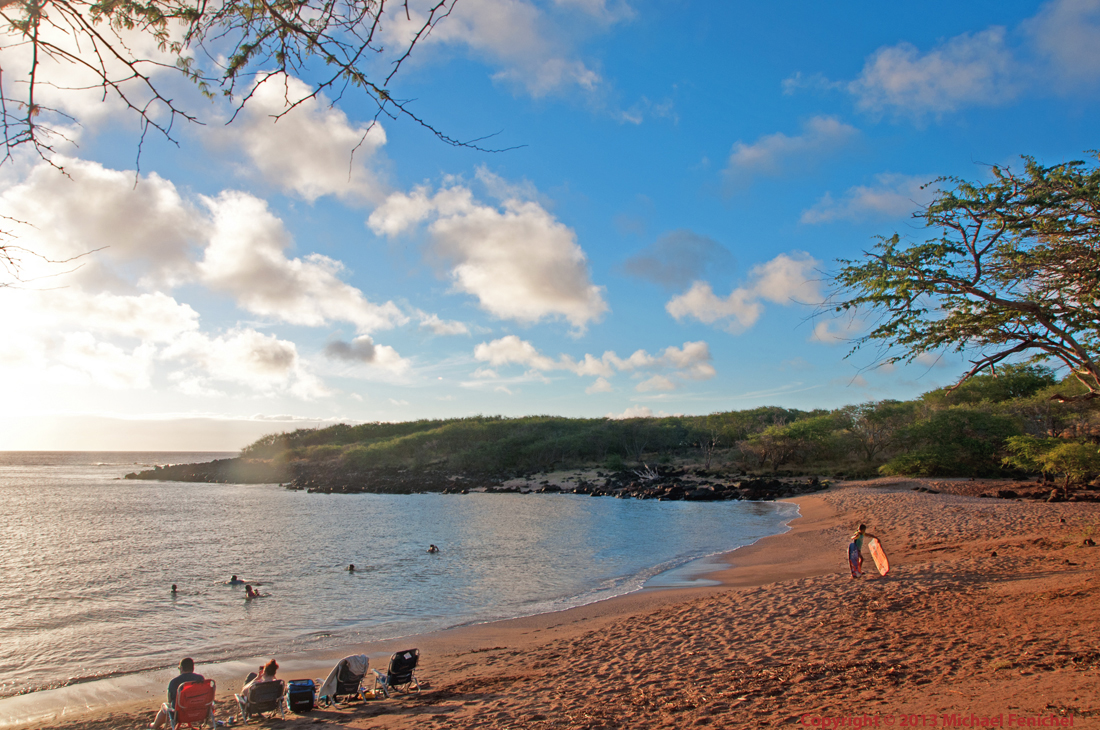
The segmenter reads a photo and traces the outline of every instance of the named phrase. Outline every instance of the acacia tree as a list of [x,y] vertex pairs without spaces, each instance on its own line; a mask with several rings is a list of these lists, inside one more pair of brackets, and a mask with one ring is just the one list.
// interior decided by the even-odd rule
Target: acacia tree
[[837,412],[845,428],[859,447],[867,461],[871,461],[895,444],[900,434],[913,418],[915,408],[913,402],[900,402],[893,399],[843,407]]
[[1027,156],[1022,174],[1002,166],[991,167],[993,181],[982,185],[947,176],[932,183],[949,188],[937,190],[933,202],[913,216],[937,236],[921,243],[904,241],[898,235],[882,239],[859,260],[842,260],[830,303],[836,311],[871,317],[872,330],[857,339],[853,351],[870,342],[884,346],[884,362],[910,362],[921,354],[948,351],[969,353],[972,366],[959,382],[1013,357],[1035,363],[1054,360],[1065,366],[1087,391],[1079,396],[1054,395],[1055,399],[1094,399],[1100,394],[1100,171],[1094,159],[1044,166]]
[[[0,66],[0,118],[6,162],[15,148],[28,145],[49,161],[60,133],[54,125],[80,121],[42,102],[43,91],[77,92],[92,89],[122,102],[140,121],[142,136],[154,129],[170,139],[177,120],[200,121],[197,112],[181,107],[166,90],[166,77],[181,76],[196,83],[207,97],[219,90],[243,107],[259,85],[271,79],[310,71],[315,79],[309,92],[287,100],[288,110],[325,91],[338,99],[350,88],[361,90],[375,105],[376,116],[407,117],[426,127],[447,144],[477,146],[445,136],[414,113],[405,102],[393,97],[387,87],[413,49],[453,8],[456,0],[429,0],[402,46],[387,52],[381,41],[383,21],[399,22],[398,12],[413,24],[408,0],[165,0],[0,0],[0,34],[9,61],[14,53],[25,54],[17,75]],[[42,77],[51,68],[83,78],[79,85],[59,86],[58,80]],[[392,62],[379,73],[372,65],[384,51]],[[257,81],[238,95],[242,81]]]

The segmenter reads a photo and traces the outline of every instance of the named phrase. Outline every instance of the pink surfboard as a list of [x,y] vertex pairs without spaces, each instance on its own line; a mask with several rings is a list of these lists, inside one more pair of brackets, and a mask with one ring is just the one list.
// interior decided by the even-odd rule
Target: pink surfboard
[[885,552],[881,544],[877,538],[872,538],[869,543],[869,551],[873,559],[877,569],[880,575],[884,576],[888,574],[890,570],[890,564]]

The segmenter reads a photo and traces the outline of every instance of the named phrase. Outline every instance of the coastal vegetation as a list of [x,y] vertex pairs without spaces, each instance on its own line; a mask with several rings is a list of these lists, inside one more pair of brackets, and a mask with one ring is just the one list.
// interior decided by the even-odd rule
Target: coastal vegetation
[[954,389],[936,389],[912,401],[883,400],[829,410],[804,411],[773,406],[703,415],[622,419],[592,418],[475,416],[466,418],[335,426],[268,435],[242,450],[241,459],[276,464],[326,464],[348,473],[384,469],[401,471],[455,473],[503,478],[561,469],[592,467],[616,471],[689,465],[707,471],[763,475],[853,477],[888,475],[988,477],[1037,473],[1060,478],[1067,484],[1083,484],[1100,475],[1100,457],[1096,455],[1100,421],[1088,401],[1052,399],[1052,395],[1086,392],[1082,385],[1072,380],[1057,381],[1052,371],[1039,365],[1003,365],[995,375],[976,375]]

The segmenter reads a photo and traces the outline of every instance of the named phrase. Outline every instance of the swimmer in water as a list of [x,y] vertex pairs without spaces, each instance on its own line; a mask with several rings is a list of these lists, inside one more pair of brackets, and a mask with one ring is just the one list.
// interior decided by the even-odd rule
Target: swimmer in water
[[347,572],[352,573],[356,572],[355,571],[355,566],[354,564],[350,564],[347,568]]
[[231,585],[239,585],[245,582],[240,580],[237,575],[232,575],[232,576],[228,583]]
[[248,600],[261,597],[265,597],[269,594],[263,594],[253,589],[250,584],[245,584],[245,599]]
[[177,586],[176,584],[172,584],[171,589],[171,593],[174,597],[177,593]]
[[427,552],[431,554],[437,553],[439,552],[439,548],[435,545],[434,544],[430,544],[430,545]]

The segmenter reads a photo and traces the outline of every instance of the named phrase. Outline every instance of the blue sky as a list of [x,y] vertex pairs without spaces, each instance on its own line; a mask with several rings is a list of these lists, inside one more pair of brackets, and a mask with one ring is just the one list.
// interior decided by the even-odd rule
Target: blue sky
[[[897,4],[781,2],[755,4],[628,0],[458,0],[388,87],[438,130],[507,151],[485,152],[448,146],[414,123],[384,118],[364,136],[375,109],[355,93],[303,105],[274,123],[287,95],[301,92],[313,77],[269,80],[231,125],[229,100],[207,101],[170,73],[156,78],[206,124],[175,126],[178,145],[149,136],[135,171],[139,125],[115,100],[88,92],[54,91],[51,103],[80,121],[56,147],[68,178],[24,151],[0,168],[0,214],[10,216],[20,244],[55,261],[90,252],[68,267],[26,258],[23,285],[1,289],[0,375],[8,385],[1,449],[237,449],[264,433],[336,423],[492,414],[602,417],[698,413],[776,405],[807,409],[915,395],[953,381],[966,359],[950,354],[901,367],[875,368],[877,351],[846,356],[860,323],[812,316],[839,258],[855,258],[880,235],[923,236],[909,216],[930,194],[920,186],[944,175],[983,180],[990,164],[1016,164],[1024,153],[1048,164],[1080,158],[1095,147],[1100,73],[1100,0]],[[395,48],[410,26],[400,13],[382,26]],[[22,69],[19,47],[2,50],[6,81]],[[71,69],[56,68],[57,86],[76,86]]]

